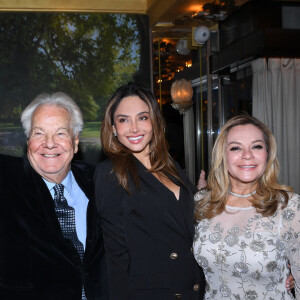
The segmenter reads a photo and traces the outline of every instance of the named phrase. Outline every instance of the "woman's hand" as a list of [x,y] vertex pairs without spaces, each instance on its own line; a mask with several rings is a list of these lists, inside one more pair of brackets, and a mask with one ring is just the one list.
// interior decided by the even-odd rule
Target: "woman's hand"
[[291,288],[292,290],[295,286],[294,278],[292,274],[290,274],[287,279],[286,282],[286,287],[287,291],[291,291]]
[[205,171],[203,170],[201,170],[197,186],[197,189],[200,190],[203,188],[205,188],[207,186],[207,182],[205,178]]

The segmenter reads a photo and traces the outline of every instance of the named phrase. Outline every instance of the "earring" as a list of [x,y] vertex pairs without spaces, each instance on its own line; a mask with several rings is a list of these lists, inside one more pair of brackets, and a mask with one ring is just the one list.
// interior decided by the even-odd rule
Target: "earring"
[[114,125],[112,125],[113,134],[116,138],[117,134],[116,129]]

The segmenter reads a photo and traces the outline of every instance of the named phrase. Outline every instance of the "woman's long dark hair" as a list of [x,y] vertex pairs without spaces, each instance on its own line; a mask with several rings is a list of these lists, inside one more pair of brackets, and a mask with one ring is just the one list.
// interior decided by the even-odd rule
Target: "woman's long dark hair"
[[103,149],[106,154],[113,162],[115,172],[120,185],[130,194],[129,183],[129,175],[131,176],[136,186],[139,186],[139,179],[132,151],[120,143],[117,137],[113,135],[114,114],[118,106],[123,99],[130,96],[136,96],[146,103],[149,108],[151,122],[153,129],[153,135],[149,145],[149,151],[151,167],[150,172],[157,172],[162,175],[175,178],[181,181],[172,159],[168,152],[168,145],[165,136],[165,123],[156,100],[150,91],[133,83],[130,83],[117,89],[108,102],[103,122],[101,128],[101,141]]

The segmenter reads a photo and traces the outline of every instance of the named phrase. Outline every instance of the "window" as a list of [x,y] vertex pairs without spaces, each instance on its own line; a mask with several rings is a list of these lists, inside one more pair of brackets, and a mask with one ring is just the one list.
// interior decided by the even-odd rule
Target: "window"
[[100,146],[99,130],[106,103],[115,89],[121,85],[133,80],[134,75],[139,72],[141,57],[141,45],[146,40],[145,36],[146,28],[141,26],[144,16],[140,16],[121,14],[93,14],[71,13],[0,13],[0,22],[1,49],[0,56],[0,101],[1,105],[0,118],[0,153],[20,156],[24,153],[25,138],[20,122],[20,113],[39,93],[65,92],[75,100],[83,112],[85,123],[85,127],[81,139],[81,154],[89,153],[88,157],[98,157]]

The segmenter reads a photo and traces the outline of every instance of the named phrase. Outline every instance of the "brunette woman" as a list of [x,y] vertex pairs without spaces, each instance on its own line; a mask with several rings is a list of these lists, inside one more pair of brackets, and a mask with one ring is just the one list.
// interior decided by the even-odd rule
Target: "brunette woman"
[[118,89],[108,103],[101,129],[101,142],[108,159],[98,165],[95,175],[96,197],[98,212],[101,217],[108,263],[110,299],[117,300],[141,300],[202,299],[205,285],[202,270],[197,264],[193,256],[192,247],[194,232],[193,213],[194,209],[193,194],[195,190],[181,169],[173,161],[168,153],[164,132],[164,122],[155,98],[150,91],[133,84],[128,84]]

